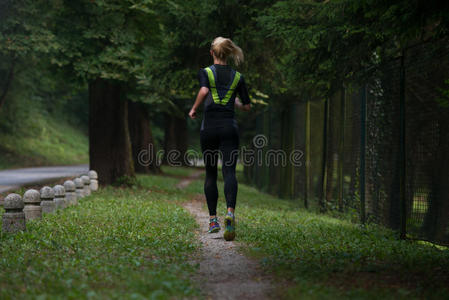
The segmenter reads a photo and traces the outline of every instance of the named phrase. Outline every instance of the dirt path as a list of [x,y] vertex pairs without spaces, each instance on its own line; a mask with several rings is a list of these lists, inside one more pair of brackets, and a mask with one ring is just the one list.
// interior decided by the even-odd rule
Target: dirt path
[[[198,197],[183,205],[195,218],[200,227],[198,235],[202,245],[201,254],[198,260],[200,267],[197,281],[207,299],[270,299],[273,291],[272,285],[269,277],[263,274],[257,262],[244,256],[238,251],[239,243],[235,241],[229,242],[225,241],[223,237],[223,228],[219,233],[211,234],[207,232],[209,215],[204,208],[205,201],[204,196],[200,195]],[[238,234],[238,214],[236,214],[237,220],[237,236]],[[182,187],[186,187],[193,179]],[[219,221],[224,218],[219,216]]]
[[193,172],[190,176],[183,179],[176,185],[176,188],[182,189],[187,187],[191,182],[199,178],[204,172],[203,170],[200,170]]

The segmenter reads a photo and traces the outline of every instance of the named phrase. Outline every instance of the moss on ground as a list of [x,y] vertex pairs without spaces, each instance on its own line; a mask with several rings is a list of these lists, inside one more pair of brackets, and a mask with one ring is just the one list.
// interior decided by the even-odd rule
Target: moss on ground
[[21,128],[13,132],[0,132],[0,169],[4,169],[31,166],[68,165],[88,163],[88,137],[84,132],[62,121],[55,120],[49,116],[48,118],[38,117],[34,120],[29,120],[25,128]]

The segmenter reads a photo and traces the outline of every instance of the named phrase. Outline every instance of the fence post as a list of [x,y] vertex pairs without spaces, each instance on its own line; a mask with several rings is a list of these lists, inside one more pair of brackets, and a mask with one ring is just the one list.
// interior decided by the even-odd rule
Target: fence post
[[91,194],[90,185],[90,180],[89,176],[86,175],[80,176],[83,183],[83,193],[85,196],[89,196]]
[[54,190],[48,186],[44,186],[40,191],[42,213],[54,213],[55,209],[55,202],[53,201],[55,194]]
[[361,224],[365,224],[366,220],[365,199],[365,180],[366,182],[365,173],[365,167],[366,145],[366,110],[367,92],[366,90],[368,86],[364,85],[361,90],[361,120],[360,124],[361,128],[360,139],[360,208]]
[[24,203],[20,195],[16,194],[9,194],[4,200],[4,206],[5,212],[2,217],[2,232],[14,233],[25,230],[26,228],[25,214],[23,211]]
[[327,96],[324,100],[324,106],[323,129],[323,141],[322,162],[321,179],[322,181],[320,205],[320,211],[325,213],[326,209],[326,201],[327,179],[327,163],[328,149],[327,144],[328,136],[329,104],[329,100]]
[[406,218],[407,214],[406,209],[406,192],[405,188],[406,166],[405,136],[406,132],[405,107],[405,69],[404,62],[405,50],[403,50],[401,58],[400,67],[400,87],[399,116],[400,127],[399,150],[399,186],[400,216],[400,238],[405,240],[406,236]]
[[91,169],[88,173],[88,175],[90,179],[90,190],[93,191],[97,191],[98,189],[98,175],[96,171],[92,170]]
[[295,198],[295,168],[289,159],[291,153],[295,150],[296,144],[295,135],[295,131],[294,129],[296,125],[296,118],[297,104],[293,103],[290,110],[289,120],[290,124],[290,133],[288,138],[290,139],[289,144],[289,148],[287,152],[287,166],[290,170],[289,179],[290,183],[289,188],[290,186],[290,198]]
[[74,205],[78,204],[77,203],[77,201],[76,192],[75,194],[76,187],[74,182],[70,180],[68,180],[64,182],[64,187],[66,192],[65,195],[67,206]]
[[55,202],[56,209],[63,209],[67,206],[65,198],[65,190],[63,186],[61,185],[57,185],[53,187],[55,194],[54,202]]
[[340,101],[341,99],[340,108],[340,133],[338,155],[338,164],[337,168],[338,172],[338,201],[339,211],[343,212],[344,202],[343,204],[344,198],[344,177],[343,170],[344,160],[345,126],[345,120],[346,116],[345,103],[346,91],[344,87],[341,90]]
[[77,178],[73,180],[75,181],[74,182],[76,187],[76,193],[77,201],[85,196],[83,191],[84,185],[82,180],[80,179],[82,178]]
[[305,150],[306,154],[305,165],[305,186],[306,184],[305,191],[304,204],[305,208],[309,208],[309,203],[310,181],[310,164],[311,166],[310,158],[311,154],[310,151],[311,147],[310,142],[311,142],[310,135],[310,126],[311,128],[310,120],[311,116],[310,115],[310,99],[307,99],[306,104],[306,114],[305,135]]
[[25,206],[23,210],[25,214],[25,217],[27,221],[29,220],[38,219],[42,217],[42,208],[40,204],[41,204],[40,194],[37,190],[31,189],[27,191],[23,194],[23,199]]
[[[281,149],[287,153],[292,150],[292,138],[293,132],[292,128],[291,107],[292,103],[288,105],[290,106],[282,110],[281,131]],[[292,174],[292,166],[287,160],[287,164],[285,166],[281,166],[280,170],[281,176],[279,195],[283,198],[293,198],[291,192],[292,191],[291,186],[292,182],[291,178]]]

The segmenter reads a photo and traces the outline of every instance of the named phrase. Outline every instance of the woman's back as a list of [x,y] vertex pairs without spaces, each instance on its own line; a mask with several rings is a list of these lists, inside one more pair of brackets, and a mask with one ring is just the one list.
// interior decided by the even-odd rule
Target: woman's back
[[199,77],[200,87],[206,87],[210,90],[206,97],[204,107],[204,119],[203,126],[212,126],[218,122],[222,123],[222,120],[229,119],[234,119],[234,114],[235,99],[238,93],[243,104],[249,104],[250,101],[243,75],[236,71],[229,65],[214,64],[199,71]]

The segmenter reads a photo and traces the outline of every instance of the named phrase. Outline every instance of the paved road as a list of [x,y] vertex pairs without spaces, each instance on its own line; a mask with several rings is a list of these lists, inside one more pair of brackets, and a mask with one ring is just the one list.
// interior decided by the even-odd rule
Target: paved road
[[88,165],[76,165],[74,166],[65,166],[43,167],[28,168],[9,170],[0,171],[0,193],[3,193],[25,185],[29,185],[38,184],[42,182],[68,177],[75,177],[88,172]]

